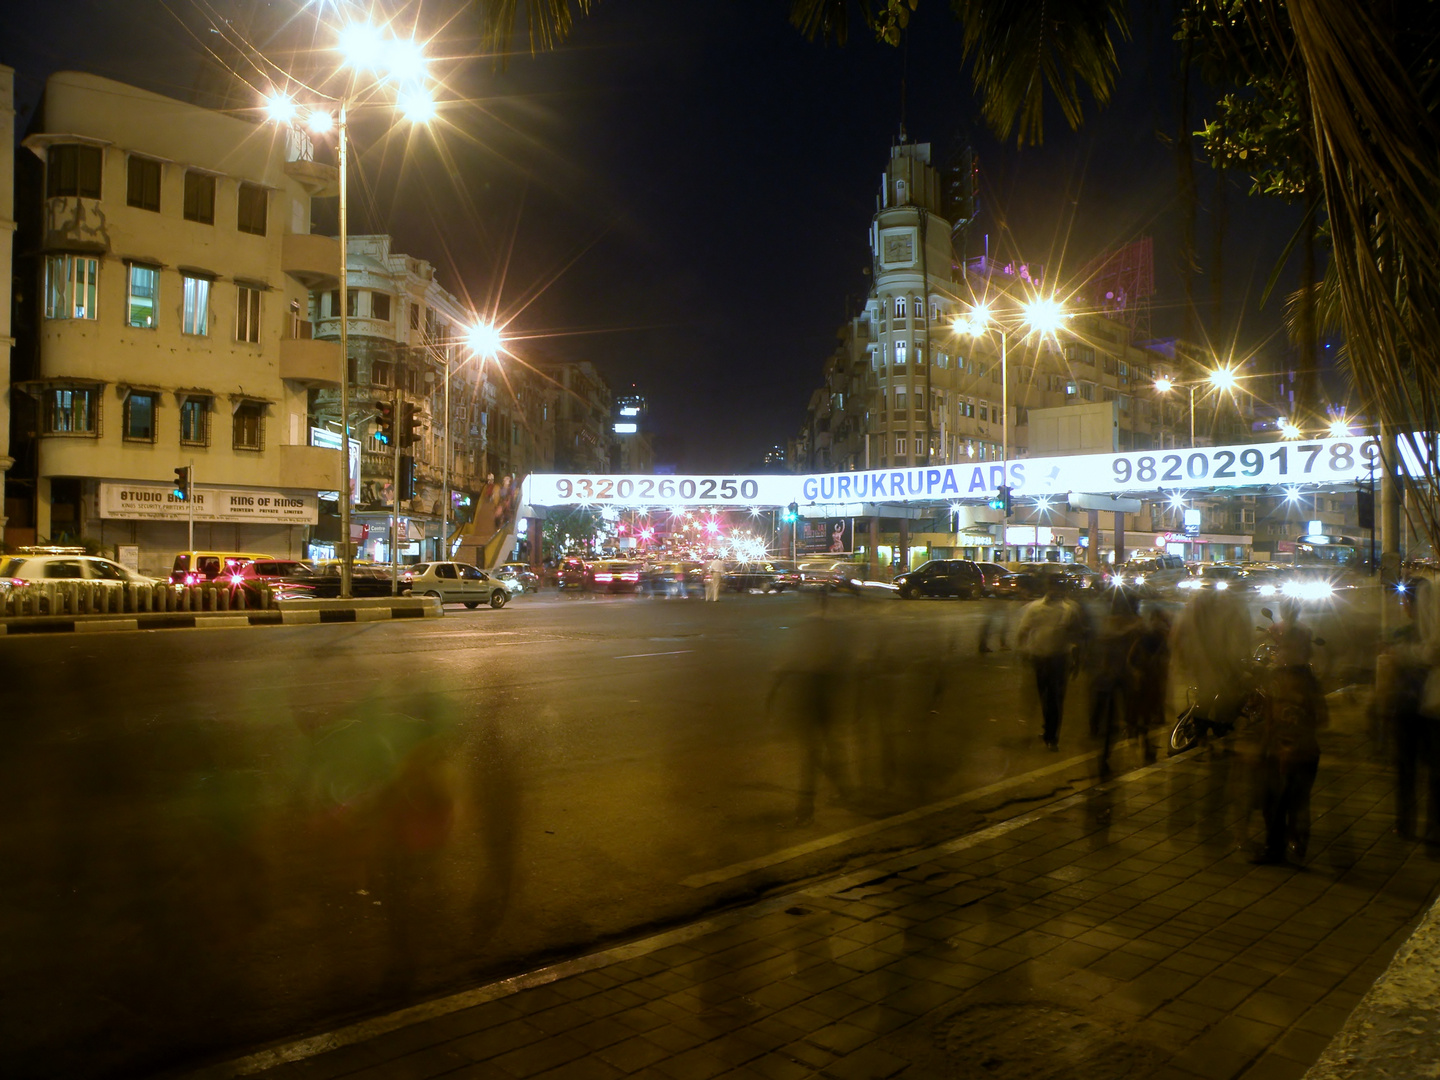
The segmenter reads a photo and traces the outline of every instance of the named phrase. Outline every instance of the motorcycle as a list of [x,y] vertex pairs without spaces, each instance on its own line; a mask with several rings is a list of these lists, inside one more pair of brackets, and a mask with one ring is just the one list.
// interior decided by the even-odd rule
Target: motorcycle
[[[1196,686],[1188,688],[1186,708],[1181,711],[1170,733],[1168,755],[1173,756],[1191,749],[1204,738],[1217,738],[1246,727],[1265,716],[1270,704],[1266,675],[1274,662],[1275,648],[1272,642],[1265,640],[1258,645],[1246,666],[1250,688],[1232,720],[1214,719],[1211,714],[1216,703],[1213,699],[1202,709]],[[1274,616],[1269,608],[1263,608],[1260,613],[1273,624]],[[1324,640],[1318,637],[1313,639],[1315,646],[1324,646]],[[1257,626],[1256,630],[1268,635],[1270,628]]]

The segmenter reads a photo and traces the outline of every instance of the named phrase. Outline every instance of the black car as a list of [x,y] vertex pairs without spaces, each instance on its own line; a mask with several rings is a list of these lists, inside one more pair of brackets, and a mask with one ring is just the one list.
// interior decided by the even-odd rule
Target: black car
[[1094,588],[1103,580],[1097,572],[1082,564],[1043,563],[1023,563],[1013,572],[999,579],[994,586],[994,595],[1018,599],[1037,599],[1045,595],[1049,583],[1054,580],[1065,593],[1078,593]]
[[729,562],[725,564],[723,586],[726,591],[743,592],[758,589],[766,593],[774,591],[777,571],[775,566],[768,561],[753,561],[749,562]]
[[974,562],[967,560],[944,559],[928,561],[914,570],[897,576],[893,581],[901,599],[917,599],[923,597],[955,597],[963,599],[979,599],[986,592],[986,582],[980,569]]
[[984,582],[986,595],[992,596],[996,595],[996,586],[999,581],[1011,573],[1010,569],[1002,564],[991,562],[981,562],[977,561],[975,565],[980,569]]
[[[351,564],[351,597],[377,597],[393,595],[390,568],[364,564]],[[340,595],[341,573],[339,563],[327,562],[316,567],[313,574],[295,578],[294,582],[309,585],[314,598],[335,598]]]

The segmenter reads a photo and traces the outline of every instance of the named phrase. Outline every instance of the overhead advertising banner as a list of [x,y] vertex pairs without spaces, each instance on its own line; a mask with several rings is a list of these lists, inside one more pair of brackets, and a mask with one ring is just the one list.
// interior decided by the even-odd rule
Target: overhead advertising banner
[[804,554],[848,554],[854,550],[854,523],[852,518],[822,518],[818,519],[803,519],[796,524],[798,550]]
[[[1219,447],[1038,458],[809,475],[654,476],[573,474],[535,474],[527,478],[523,501],[538,506],[588,504],[626,506],[703,505],[784,507],[793,502],[802,508],[814,504],[954,502],[979,502],[997,497],[1000,486],[1010,485],[1014,496],[1066,498],[1071,492],[1098,495],[1137,495],[1172,491],[1300,485],[1342,486],[1365,480],[1378,468],[1378,441],[1370,437],[1260,443]],[[1403,439],[1400,458],[1412,474],[1419,472]]]
[[[303,524],[318,523],[318,500],[314,494],[297,494],[279,491],[263,491],[195,486],[192,490],[194,520],[206,522],[241,522]],[[182,522],[190,520],[192,503],[176,497],[170,484],[102,482],[99,487],[99,511],[102,518],[130,520],[165,520]]]

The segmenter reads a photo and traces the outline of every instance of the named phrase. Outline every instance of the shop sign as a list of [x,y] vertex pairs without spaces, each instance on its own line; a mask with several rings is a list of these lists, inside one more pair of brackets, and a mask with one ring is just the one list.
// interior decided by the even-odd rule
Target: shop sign
[[797,541],[799,551],[803,554],[846,554],[853,551],[854,523],[852,518],[837,518],[833,519],[804,519],[799,523]]
[[150,483],[101,482],[99,492],[99,511],[102,518],[129,520],[163,520],[181,522],[191,520],[206,522],[255,522],[312,525],[318,523],[318,501],[315,495],[275,491],[236,489],[195,486],[190,502],[177,498],[171,485]]

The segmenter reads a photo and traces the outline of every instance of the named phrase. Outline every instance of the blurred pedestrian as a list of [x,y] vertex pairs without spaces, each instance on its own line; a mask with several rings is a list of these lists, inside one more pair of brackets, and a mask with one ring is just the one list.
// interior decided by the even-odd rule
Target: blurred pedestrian
[[1132,670],[1133,691],[1126,719],[1131,733],[1140,740],[1146,763],[1154,762],[1157,756],[1156,748],[1151,739],[1151,730],[1157,728],[1163,733],[1165,724],[1170,662],[1171,621],[1162,608],[1151,607],[1131,646],[1129,664]]
[[1307,850],[1310,827],[1309,801],[1321,754],[1316,731],[1328,723],[1328,708],[1310,664],[1315,642],[1314,635],[1301,618],[1299,604],[1289,600],[1282,605],[1281,616],[1269,631],[1274,644],[1274,662],[1268,677],[1268,700],[1261,739],[1259,783],[1265,827],[1265,845],[1252,861],[1261,864],[1279,864],[1286,861],[1287,851],[1302,861]]
[[1253,651],[1252,621],[1245,603],[1234,590],[1203,589],[1197,592],[1175,622],[1172,648],[1196,690],[1197,706],[1206,719],[1218,725],[1234,725],[1252,686],[1249,664]]
[[1042,713],[1042,739],[1048,750],[1058,750],[1058,736],[1080,623],[1080,614],[1076,605],[1064,596],[1060,583],[1053,579],[1047,583],[1044,597],[1025,606],[1017,633],[1017,648],[1028,660],[1034,672]]
[[796,824],[807,824],[812,820],[821,775],[828,778],[837,796],[844,800],[850,795],[846,756],[840,730],[851,683],[854,638],[822,591],[805,616],[796,621],[770,693],[771,705],[778,698],[795,727],[800,754],[796,812]]
[[724,564],[717,556],[711,560],[706,569],[705,584],[707,601],[718,602],[724,577]]
[[1429,847],[1440,847],[1440,719],[1426,715],[1426,685],[1433,669],[1435,590],[1428,579],[1418,578],[1398,584],[1404,623],[1390,636],[1376,662],[1376,707],[1389,732],[1396,768],[1396,833],[1406,839],[1416,838],[1418,772],[1425,771],[1427,782],[1426,812],[1421,831]]
[[1142,629],[1135,595],[1122,587],[1111,590],[1108,610],[1100,624],[1091,653],[1090,675],[1092,692],[1090,722],[1091,734],[1104,740],[1098,769],[1102,778],[1110,774],[1109,754],[1121,720],[1133,726],[1133,686],[1131,662],[1132,649]]

